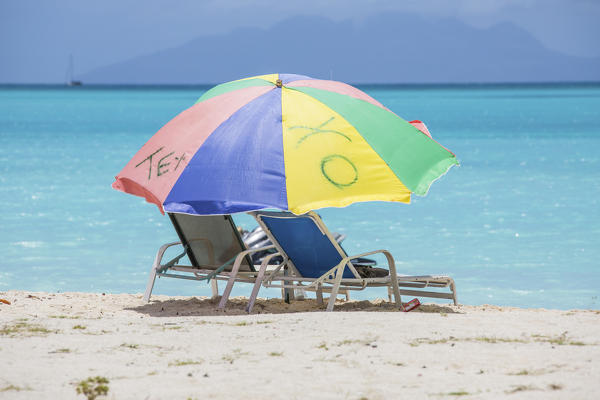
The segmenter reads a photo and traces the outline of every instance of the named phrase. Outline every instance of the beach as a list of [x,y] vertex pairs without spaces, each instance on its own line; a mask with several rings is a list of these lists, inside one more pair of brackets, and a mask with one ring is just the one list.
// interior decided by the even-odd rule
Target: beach
[[599,2],[542,1],[370,2],[148,2],[143,9],[131,2],[110,1],[93,4],[59,0],[33,6],[27,2],[11,2],[2,8],[4,35],[0,73],[0,290],[0,400],[9,399],[286,399],[600,399],[600,89]]
[[67,399],[86,398],[76,391],[87,378],[106,378],[107,399],[295,398],[356,399],[427,398],[593,399],[600,387],[600,311],[527,309],[487,305],[473,306],[426,304],[408,313],[398,312],[384,300],[337,302],[335,312],[325,314],[310,298],[286,304],[279,299],[259,299],[252,314],[245,313],[246,297],[231,298],[225,311],[216,311],[217,300],[199,297],[153,296],[151,303],[144,303],[140,294],[62,293],[3,291],[0,297],[11,304],[0,303],[0,357],[3,366],[0,378],[0,399],[56,398]]
[[[598,208],[600,172],[599,141],[600,84],[506,85],[410,86],[386,85],[361,88],[401,117],[425,121],[436,141],[456,153],[462,164],[434,183],[427,197],[414,196],[412,205],[382,202],[357,203],[345,208],[325,208],[318,211],[329,230],[346,236],[342,246],[349,255],[387,248],[394,256],[399,273],[410,275],[450,275],[456,282],[461,303],[561,309],[599,309],[600,272],[596,260],[600,259],[600,213],[589,212]],[[83,87],[73,90],[61,87],[0,87],[0,107],[7,117],[0,125],[0,147],[6,148],[0,182],[0,207],[9,211],[1,215],[0,252],[6,256],[0,269],[0,291],[80,292],[135,293],[144,290],[154,258],[159,246],[179,239],[169,219],[143,200],[111,188],[115,175],[149,138],[177,114],[194,103],[209,87]],[[210,296],[210,287],[193,282],[166,279],[157,284],[156,293],[177,296]],[[250,231],[258,225],[251,216],[239,213],[232,215],[237,226]],[[235,286],[232,295],[249,297],[252,286],[248,285]],[[385,297],[387,292],[371,289],[361,299]],[[261,296],[269,296],[268,290],[261,290]],[[167,258],[177,255],[176,248]]]
[[[317,210],[330,230],[347,237],[342,246],[349,255],[387,248],[394,256],[399,274],[445,274],[455,279],[460,306],[425,304],[410,313],[398,312],[377,297],[386,297],[386,288],[374,288],[352,294],[353,302],[338,302],[334,313],[323,313],[312,299],[285,304],[276,298],[279,290],[263,288],[253,314],[244,313],[252,285],[235,285],[226,312],[217,312],[209,284],[165,278],[156,282],[151,304],[143,303],[142,296],[155,255],[162,244],[179,240],[169,220],[142,199],[127,196],[110,188],[115,175],[149,137],[206,91],[208,87],[83,87],[74,91],[60,87],[12,87],[0,89],[0,109],[6,110],[6,119],[0,126],[0,144],[7,150],[0,180],[0,205],[9,212],[2,214],[0,284],[0,308],[0,399],[84,399],[77,389],[107,390],[107,399],[299,398],[354,399],[425,398],[594,399],[599,388],[600,311],[599,295],[600,213],[593,213],[600,199],[598,146],[600,90],[599,84],[412,86],[387,85],[363,88],[401,117],[426,121],[434,138],[457,154],[462,164],[435,183],[426,197],[415,197],[411,206],[382,202],[357,203],[347,207]],[[249,231],[257,225],[249,215],[234,214],[235,225]],[[179,254],[175,246],[165,260]]]

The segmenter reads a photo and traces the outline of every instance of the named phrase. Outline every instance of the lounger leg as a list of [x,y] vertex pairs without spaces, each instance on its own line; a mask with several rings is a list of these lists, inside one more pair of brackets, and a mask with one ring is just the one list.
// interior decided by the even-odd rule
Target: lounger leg
[[[285,303],[289,304],[289,298],[288,289],[284,287],[282,287],[282,299]],[[286,266],[284,266],[284,270],[283,274],[286,278],[288,275],[288,267]]]
[[238,272],[242,261],[245,255],[240,254],[236,259],[232,268],[229,279],[218,306],[219,309],[224,309],[233,286]]
[[[294,300],[294,290],[289,288],[282,288],[282,297],[285,303],[290,304],[290,300]],[[284,276],[289,276],[289,270],[287,266],[285,266],[284,269]],[[291,283],[293,287],[293,282],[291,282]]]
[[323,296],[323,291],[322,284],[320,283],[318,283],[316,293],[317,304],[320,306],[322,306],[324,305]]
[[401,300],[396,269],[394,260],[392,256],[387,252],[384,253],[387,259],[390,272],[391,283],[390,283],[394,297],[395,302],[397,307],[402,310],[404,309]]
[[210,298],[214,299],[218,297],[218,283],[217,279],[212,279],[211,281],[212,297]]
[[156,269],[153,265],[153,267],[150,273],[145,293],[143,297],[144,302],[149,302],[153,288],[156,277]]
[[453,298],[453,302],[455,306],[458,305],[457,301],[456,290],[454,281],[452,281],[451,285],[450,283],[450,288],[452,292]]
[[331,311],[333,310],[339,288],[341,281],[345,265],[341,265],[336,272],[336,275],[334,285],[331,290],[330,296],[326,310],[327,311]]
[[258,274],[252,291],[246,311],[249,313],[251,312],[253,307],[262,283],[263,278],[268,265],[268,262],[263,261]]
[[[174,245],[179,244],[179,242],[174,242],[172,243],[168,243],[160,247],[155,257],[150,273],[145,293],[143,297],[143,301],[149,302],[155,281],[157,273],[162,267],[161,265],[161,261],[164,254],[168,248]],[[185,255],[185,252],[184,252],[169,262],[169,264],[178,261],[181,257]]]

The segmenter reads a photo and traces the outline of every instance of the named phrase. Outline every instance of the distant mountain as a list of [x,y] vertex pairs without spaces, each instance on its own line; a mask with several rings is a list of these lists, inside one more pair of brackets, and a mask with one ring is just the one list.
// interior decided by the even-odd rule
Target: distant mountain
[[362,23],[334,22],[325,18],[309,16],[288,19],[267,29],[253,28],[239,29],[226,34],[199,37],[180,46],[93,70],[80,76],[85,83],[176,84],[215,83],[261,74],[277,72],[297,73],[327,79],[332,75],[334,79],[355,83],[398,83],[566,81],[600,81],[600,58],[585,58],[569,56],[546,49],[526,31],[509,23],[499,24],[487,29],[476,29],[453,19],[432,21],[405,14],[390,13],[369,18]]

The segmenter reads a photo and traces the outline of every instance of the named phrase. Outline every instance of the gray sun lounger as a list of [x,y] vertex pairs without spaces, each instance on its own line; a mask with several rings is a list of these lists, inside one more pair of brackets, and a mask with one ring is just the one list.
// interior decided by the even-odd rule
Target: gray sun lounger
[[[298,216],[288,212],[277,212],[259,211],[250,213],[268,235],[278,252],[266,258],[282,255],[284,260],[278,267],[266,274],[268,259],[261,265],[246,311],[251,311],[261,286],[316,291],[318,303],[323,304],[323,290],[331,292],[326,311],[332,311],[338,293],[343,290],[362,290],[368,287],[387,287],[390,302],[393,294],[396,305],[402,309],[401,294],[424,297],[448,299],[457,304],[455,284],[452,278],[444,275],[423,275],[419,276],[397,275],[394,257],[387,250],[379,250],[349,257],[335,240],[319,216],[313,212]],[[387,258],[389,273],[386,277],[362,278],[351,261],[357,258],[372,255],[380,252]],[[291,270],[286,274],[282,273],[283,266]],[[419,289],[437,288],[437,291]],[[448,293],[439,289],[449,289]],[[232,282],[236,276],[230,276]]]
[[[273,248],[273,245],[249,250],[244,244],[232,218],[228,215],[208,216],[169,213],[170,219],[181,241],[166,244],[160,247],[156,255],[150,274],[144,297],[144,301],[149,301],[157,277],[163,277],[203,281],[211,281],[213,298],[218,297],[218,290],[217,281],[234,279],[226,288],[221,299],[220,304],[224,307],[230,294],[234,282],[255,283],[257,272],[252,262],[250,254]],[[183,248],[180,254],[165,263],[162,260],[167,249],[173,246],[179,246]],[[191,265],[178,264],[186,255]]]

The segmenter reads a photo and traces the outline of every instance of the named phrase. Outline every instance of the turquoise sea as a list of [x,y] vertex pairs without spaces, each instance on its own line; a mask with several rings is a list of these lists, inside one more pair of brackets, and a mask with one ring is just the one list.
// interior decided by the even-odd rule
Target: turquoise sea
[[[362,203],[342,209],[327,209],[319,211],[331,230],[347,234],[344,245],[349,254],[382,248],[392,250],[402,274],[447,273],[455,278],[461,304],[490,304],[567,309],[600,308],[600,84],[523,85],[365,86],[360,87],[406,120],[420,119],[426,122],[434,138],[457,154],[462,166],[453,169],[433,185],[427,197],[415,197],[411,205],[392,203]],[[177,239],[168,219],[143,200],[111,189],[114,177],[147,139],[176,114],[194,103],[207,87],[30,87],[2,86],[0,94],[0,291],[11,289],[54,292],[77,291],[142,293],[156,251],[161,244]],[[174,295],[210,295],[210,287],[204,283],[162,279],[155,284],[155,293]],[[370,289],[354,298],[385,297],[385,291]],[[244,214],[235,218],[244,228],[253,228],[252,220]],[[232,295],[249,295],[250,285],[238,285]],[[261,291],[261,295],[278,296],[278,291]]]

